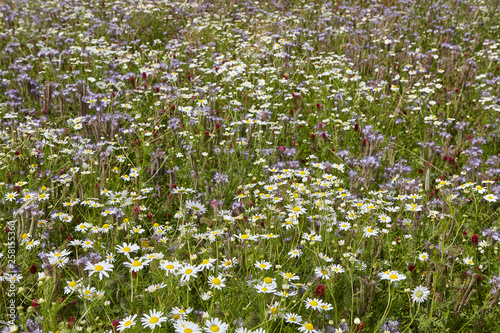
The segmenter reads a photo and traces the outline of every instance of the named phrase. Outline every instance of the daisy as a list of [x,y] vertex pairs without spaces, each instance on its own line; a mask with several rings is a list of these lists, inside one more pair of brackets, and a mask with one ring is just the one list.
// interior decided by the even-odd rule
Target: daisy
[[238,238],[243,241],[244,240],[249,240],[256,241],[258,240],[258,236],[243,234],[239,234],[241,235],[235,235],[236,238]]
[[260,269],[263,270],[268,270],[273,267],[272,266],[270,262],[262,261],[257,261],[254,265],[255,267]]
[[90,249],[94,246],[94,242],[90,240],[87,240],[82,243],[82,247],[85,249]]
[[330,265],[330,270],[335,273],[338,273],[339,274],[344,272],[344,268],[343,270],[342,266],[338,265],[332,265],[331,267]]
[[139,260],[135,260],[132,262],[127,262],[123,263],[124,265],[125,266],[129,268],[131,272],[137,272],[141,270],[149,264],[149,261],[146,260],[142,258],[139,258]]
[[142,325],[145,328],[149,327],[152,331],[153,330],[157,327],[161,326],[161,323],[167,321],[167,317],[163,316],[163,314],[161,311],[151,310],[150,309],[149,314],[150,315],[144,314],[143,315],[142,319],[141,317]]
[[363,231],[364,232],[363,237],[367,237],[374,236],[378,235],[379,231],[378,229],[373,229],[369,226],[368,226],[364,228]]
[[390,282],[394,282],[406,279],[406,276],[396,271],[389,271],[381,274],[381,279],[385,280],[389,280]]
[[166,271],[166,276],[170,276],[168,275],[173,274],[175,275],[177,270],[182,266],[179,262],[175,261],[162,261],[160,264],[160,268]]
[[196,278],[199,270],[200,269],[196,266],[191,265],[189,264],[185,264],[179,271],[179,272],[181,275],[181,281],[188,281],[192,278]]
[[330,303],[322,302],[321,301],[320,307],[322,311],[328,311],[333,309],[333,307]]
[[192,312],[192,308],[184,309],[176,307],[174,307],[171,311],[172,316],[173,314],[173,319],[175,320],[184,319],[188,316],[186,315]]
[[317,332],[319,331],[315,330],[313,324],[312,324],[308,322],[304,323],[297,329],[301,332]]
[[108,277],[110,275],[106,272],[110,272],[113,271],[113,265],[105,261],[103,261],[94,265],[89,262],[84,269],[90,271],[89,276],[91,276],[95,273],[99,273],[99,280],[102,280],[103,276]]
[[25,247],[27,250],[31,250],[33,248],[38,246],[39,244],[40,246],[40,241],[36,240],[31,240],[27,242],[26,243]]
[[219,290],[226,286],[225,283],[226,279],[220,275],[216,276],[218,277],[210,276],[208,278],[208,282],[210,286],[211,290],[212,289],[214,288]]
[[118,329],[121,332],[135,325],[135,317],[136,319],[137,315],[132,315],[134,316],[129,316],[125,318],[121,321],[119,322]]
[[471,257],[467,257],[463,259],[463,263],[467,265],[474,265],[473,259]]
[[419,260],[423,262],[427,261],[429,257],[428,253],[426,252],[421,252],[423,253],[419,254]]
[[316,267],[314,270],[314,272],[315,276],[324,279],[329,280],[330,278],[330,273],[328,269],[324,267]]
[[303,318],[299,315],[294,313],[286,313],[284,316],[285,321],[289,323],[292,323],[297,324],[301,323],[302,319]]
[[319,253],[318,256],[322,259],[327,262],[332,262],[333,260],[333,259],[322,253]]
[[78,289],[80,287],[79,282],[80,284],[81,280],[77,281],[71,280],[73,281],[66,281],[67,284],[64,288],[64,293],[66,294],[70,294],[74,291]]
[[321,300],[315,298],[311,299],[312,298],[307,298],[305,302],[305,305],[307,309],[311,308],[315,310],[320,310],[321,308]]
[[7,193],[5,197],[5,199],[8,201],[12,201],[16,199],[14,198],[16,198],[18,194],[15,192],[9,192],[11,193]]
[[340,230],[341,230],[345,231],[350,229],[351,228],[351,224],[347,222],[340,222],[338,226]]
[[289,250],[288,255],[292,258],[299,258],[301,256],[302,252],[300,249],[294,249],[290,251]]
[[286,272],[281,272],[280,274],[284,279],[288,281],[299,280],[300,278],[299,276],[292,274],[294,273]]
[[220,267],[224,269],[228,269],[233,267],[233,266],[237,264],[237,262],[236,258],[231,258],[233,259],[227,259],[221,262],[219,266]]
[[211,318],[205,322],[205,332],[210,333],[214,332],[223,333],[227,332],[229,325],[221,321],[220,319],[216,318]]
[[78,291],[80,295],[80,298],[89,299],[91,299],[93,294],[96,293],[97,289],[94,287],[87,286],[80,289]]
[[268,308],[268,313],[269,313],[271,318],[276,319],[277,319],[279,315],[282,311],[279,306],[280,304],[279,302],[275,302],[267,306]]
[[216,262],[216,259],[210,258],[203,260],[201,264],[199,265],[198,266],[199,270],[202,271],[206,269],[214,270],[213,269],[213,263]]
[[200,327],[196,324],[192,322],[181,319],[175,322],[174,327],[176,333],[200,333],[202,332]]
[[199,214],[203,214],[207,211],[205,207],[200,203],[199,202],[191,201],[188,200],[186,203],[186,207],[187,209],[191,209],[194,213]]
[[49,258],[51,257],[55,258],[64,257],[68,256],[70,253],[68,250],[64,250],[60,252],[51,252],[48,254]]
[[141,248],[136,244],[131,244],[123,243],[123,246],[117,245],[116,248],[118,251],[118,253],[122,253],[129,257],[130,253],[138,252],[137,251]]
[[489,195],[484,196],[484,199],[488,201],[489,202],[496,202],[498,200],[497,196],[492,194],[487,194]]
[[106,258],[105,256],[105,260],[109,263],[114,263],[115,261],[114,255],[111,253],[107,253]]
[[154,284],[147,287],[146,290],[147,291],[150,293],[152,293],[156,291],[166,287],[166,286],[163,282],[159,284]]
[[412,298],[413,302],[420,303],[424,302],[430,294],[430,292],[428,288],[423,286],[417,286],[412,292]]
[[265,283],[261,283],[259,284],[258,284],[254,287],[256,288],[258,293],[272,293],[276,292],[276,285],[271,284],[271,285]]

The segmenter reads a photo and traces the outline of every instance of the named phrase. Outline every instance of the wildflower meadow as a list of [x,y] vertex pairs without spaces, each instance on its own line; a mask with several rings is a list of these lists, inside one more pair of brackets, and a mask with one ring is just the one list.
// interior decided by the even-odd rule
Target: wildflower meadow
[[357,333],[500,332],[500,182],[500,1],[459,0],[1,0],[0,9],[0,332],[87,332],[258,333]]

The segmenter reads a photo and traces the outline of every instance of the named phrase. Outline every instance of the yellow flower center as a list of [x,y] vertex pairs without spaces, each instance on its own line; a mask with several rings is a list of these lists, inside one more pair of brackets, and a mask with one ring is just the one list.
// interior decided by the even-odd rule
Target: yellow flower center
[[248,239],[249,237],[249,236],[245,234],[240,237],[243,239]]
[[132,321],[128,320],[130,321],[125,322],[124,325],[126,327],[130,326],[132,323]]
[[95,271],[101,271],[105,268],[101,265],[96,265],[95,267]]
[[295,212],[299,212],[300,210],[300,208],[298,207],[294,207],[293,210]]
[[123,248],[124,253],[125,252],[129,252],[131,249],[131,248],[127,246],[128,247]]
[[191,333],[194,331],[192,329],[186,328],[185,330],[184,328],[184,333]]
[[69,287],[73,288],[73,287],[77,285],[78,284],[74,281],[72,281],[69,283]]
[[206,260],[203,260],[202,264],[205,265],[206,265],[211,261],[208,259],[204,259]]
[[373,229],[369,228],[366,230],[370,233],[373,233]]
[[220,330],[218,326],[216,325],[212,325],[210,328],[211,331],[214,332],[218,332]]
[[272,278],[268,277],[267,277],[264,279],[265,283],[270,284],[272,282]]
[[313,306],[317,306],[318,304],[318,302],[314,300],[309,303]]
[[218,285],[222,284],[221,283],[220,279],[216,278],[215,277],[212,281],[213,284],[218,286]]
[[141,262],[136,260],[136,262],[135,260],[132,264],[133,267],[137,267],[142,265],[142,263]]
[[314,326],[310,323],[306,323],[304,326],[306,330],[313,330],[314,328]]
[[149,321],[150,323],[154,324],[158,322],[160,320],[156,317],[151,317]]
[[264,268],[267,266],[264,264],[260,264],[259,266],[260,268]]
[[192,269],[187,269],[185,272],[185,274],[191,274],[192,273]]
[[391,274],[390,276],[389,274],[389,279],[394,280],[398,279],[398,276],[395,274]]
[[174,317],[175,321],[176,320],[180,318],[180,315],[179,314],[175,314]]
[[170,264],[165,267],[170,270],[173,269],[174,269],[174,265]]

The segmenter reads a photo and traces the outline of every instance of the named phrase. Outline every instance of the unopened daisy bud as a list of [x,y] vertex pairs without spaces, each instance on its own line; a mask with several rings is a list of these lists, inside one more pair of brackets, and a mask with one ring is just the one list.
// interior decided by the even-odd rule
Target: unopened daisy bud
[[106,306],[110,306],[111,302],[110,304],[110,301],[105,301],[104,304]]
[[355,318],[354,320],[354,324],[357,325],[359,325],[361,322],[359,318]]
[[9,327],[9,332],[14,333],[14,332],[18,332],[18,327],[17,325],[13,325]]
[[289,290],[290,286],[289,284],[283,284],[282,287],[284,290]]
[[397,244],[397,242],[396,241],[392,241],[391,245],[392,244],[394,246],[398,245]]
[[301,245],[305,245],[306,243],[305,239],[304,241],[303,239],[300,243]]
[[276,269],[280,269],[283,267],[280,265],[276,265],[275,267]]
[[207,319],[210,317],[208,313],[209,312],[203,312],[202,318],[206,320]]
[[338,243],[339,246],[343,246],[345,243],[345,241],[344,240],[340,240]]

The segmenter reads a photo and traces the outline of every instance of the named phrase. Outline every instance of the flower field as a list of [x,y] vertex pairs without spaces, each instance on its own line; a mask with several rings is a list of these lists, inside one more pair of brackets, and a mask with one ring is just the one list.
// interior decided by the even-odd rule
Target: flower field
[[447,332],[499,332],[500,304],[500,229],[500,1],[468,0],[419,1],[415,0],[274,0],[268,1],[206,0],[13,0],[0,3],[0,244],[0,332],[146,332],[205,333],[378,332],[388,333]]

